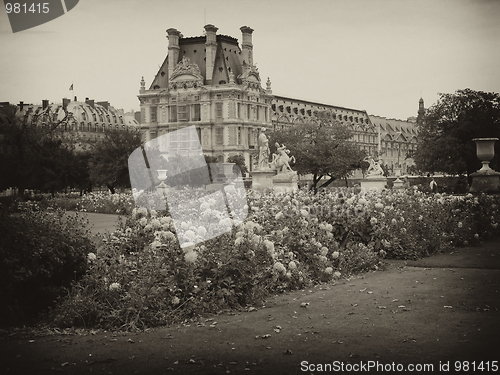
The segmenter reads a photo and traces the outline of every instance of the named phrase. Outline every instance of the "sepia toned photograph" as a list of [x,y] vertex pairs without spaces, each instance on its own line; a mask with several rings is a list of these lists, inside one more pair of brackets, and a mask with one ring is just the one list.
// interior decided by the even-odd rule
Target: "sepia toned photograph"
[[500,0],[219,0],[69,0],[3,1],[0,17],[0,374],[260,374],[500,373]]

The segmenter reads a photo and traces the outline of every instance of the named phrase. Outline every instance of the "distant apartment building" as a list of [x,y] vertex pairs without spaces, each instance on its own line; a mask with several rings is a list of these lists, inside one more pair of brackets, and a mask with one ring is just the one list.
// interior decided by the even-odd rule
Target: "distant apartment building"
[[[105,129],[121,129],[130,128],[139,131],[139,124],[132,115],[125,114],[123,110],[112,107],[107,101],[97,102],[86,98],[85,102],[79,102],[75,96],[74,100],[64,98],[60,103],[51,103],[47,100],[43,100],[41,104],[25,104],[23,101],[16,105],[16,116],[23,117],[29,123],[44,128],[50,126],[59,125],[54,130],[70,133],[74,135],[79,147],[84,148],[86,144],[97,141],[103,138]],[[5,113],[7,108],[11,106],[8,102],[4,102],[0,112],[4,112],[4,116],[0,116],[0,121],[6,121]]]

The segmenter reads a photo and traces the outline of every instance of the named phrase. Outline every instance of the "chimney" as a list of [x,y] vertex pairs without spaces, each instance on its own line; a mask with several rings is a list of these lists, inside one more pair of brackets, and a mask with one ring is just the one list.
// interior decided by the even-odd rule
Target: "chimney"
[[216,33],[218,28],[213,25],[209,24],[204,27],[206,34],[206,83],[207,85],[211,84],[214,69],[216,50],[217,50]]
[[42,100],[42,109],[44,110],[48,107],[49,103],[49,100]]
[[252,34],[254,30],[249,27],[245,26],[244,26],[240,28],[240,29],[242,33],[242,59],[248,64],[253,65],[253,53]]
[[105,110],[108,110],[109,104],[109,102],[108,101],[104,101],[102,102],[97,102],[97,104],[105,108]]
[[70,103],[70,99],[64,98],[62,100],[64,110],[65,109],[66,109],[69,103]]
[[87,104],[93,108],[94,108],[94,100],[89,100],[87,97],[85,101],[86,103]]
[[19,105],[20,111],[22,111],[24,107],[24,102],[22,101],[20,101]]
[[169,43],[168,48],[168,73],[170,78],[176,66],[179,59],[179,42],[180,32],[175,29],[171,28],[167,30]]
[[77,96],[74,96],[74,100],[76,103],[77,99]]

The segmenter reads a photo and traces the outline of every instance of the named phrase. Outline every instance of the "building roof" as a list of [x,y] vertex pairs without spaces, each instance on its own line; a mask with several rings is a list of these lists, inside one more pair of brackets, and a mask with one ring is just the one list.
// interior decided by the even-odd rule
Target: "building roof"
[[[242,74],[242,63],[241,50],[238,44],[238,39],[224,35],[216,35],[216,40],[217,46],[212,78],[212,85],[217,85],[222,81],[229,84],[229,72],[233,73],[236,81],[239,75]],[[190,63],[197,65],[203,78],[205,85],[207,80],[206,63],[206,36],[197,36],[199,37],[179,38],[179,51],[178,60],[174,63],[178,64],[184,58],[188,58]],[[168,62],[171,55],[167,55],[159,70],[149,88],[151,90],[168,88],[169,79],[168,72]]]

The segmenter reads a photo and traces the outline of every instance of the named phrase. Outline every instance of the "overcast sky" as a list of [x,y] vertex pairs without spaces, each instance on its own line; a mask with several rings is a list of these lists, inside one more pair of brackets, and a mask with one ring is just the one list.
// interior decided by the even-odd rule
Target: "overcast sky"
[[13,34],[4,8],[0,9],[0,101],[40,103],[43,98],[56,103],[73,94],[68,89],[74,83],[74,93],[81,101],[87,97],[100,101],[107,100],[116,108],[139,110],[138,92],[142,75],[148,88],[168,52],[167,28],[176,28],[186,37],[203,36],[203,26],[210,23],[219,28],[218,33],[233,36],[241,42],[240,26],[253,27],[254,61],[259,69],[263,86],[269,76],[274,94],[367,111],[371,114],[402,119],[416,115],[419,97],[424,97],[426,108],[436,102],[439,93],[452,93],[459,89],[470,88],[476,90],[500,92],[500,0],[222,0],[212,1],[190,0],[81,0],[75,8],[63,16],[35,28]]

